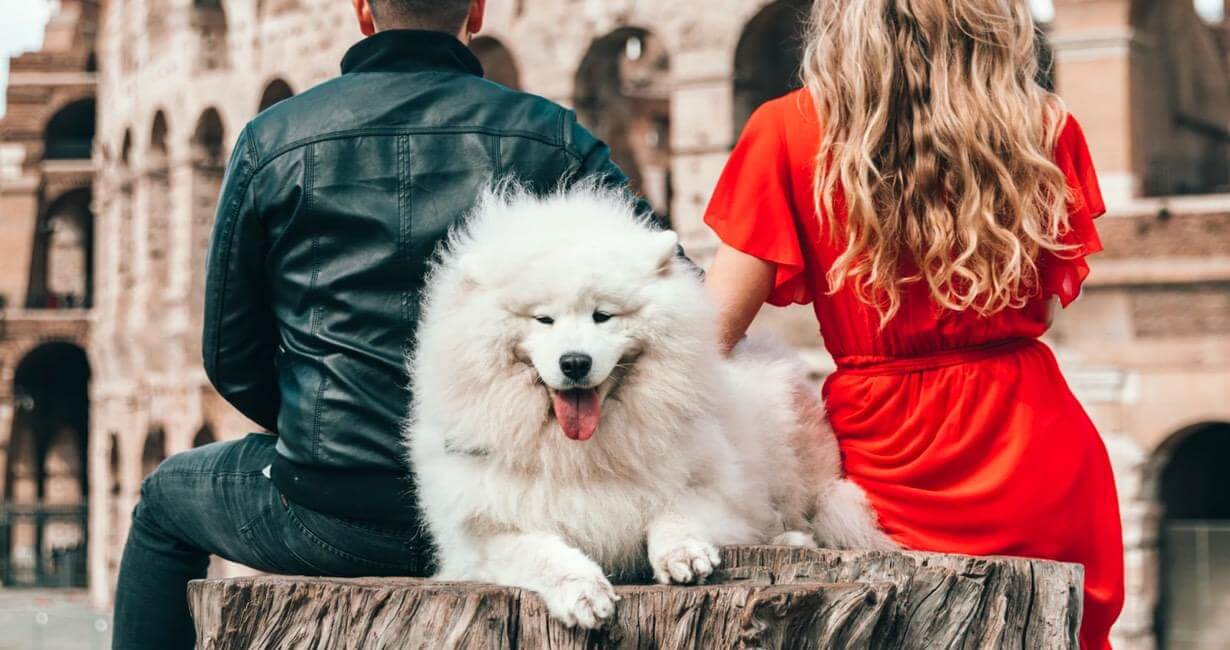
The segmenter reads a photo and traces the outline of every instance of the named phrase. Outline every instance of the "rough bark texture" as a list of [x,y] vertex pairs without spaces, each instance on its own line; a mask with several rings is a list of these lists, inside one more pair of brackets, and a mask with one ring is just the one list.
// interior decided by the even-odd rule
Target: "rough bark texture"
[[569,630],[551,620],[535,594],[486,585],[440,583],[408,578],[331,579],[276,576],[193,582],[188,589],[201,649],[274,648],[416,649],[455,648],[668,648],[1075,648],[1081,612],[1081,567],[1015,558],[976,558],[916,553],[817,551],[776,547],[739,547],[724,549],[724,567],[712,583],[701,587],[621,586],[617,616],[604,629],[591,632]]

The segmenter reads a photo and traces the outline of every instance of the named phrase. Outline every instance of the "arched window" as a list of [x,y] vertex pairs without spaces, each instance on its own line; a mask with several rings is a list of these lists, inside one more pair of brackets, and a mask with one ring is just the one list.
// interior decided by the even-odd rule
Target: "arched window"
[[195,64],[198,70],[214,70],[228,67],[228,29],[226,12],[221,0],[193,0],[191,22],[196,38]]
[[490,80],[513,89],[521,89],[521,84],[518,69],[510,51],[497,39],[490,37],[477,37],[470,43],[470,48],[483,65],[485,77]]
[[733,115],[734,135],[736,140],[751,114],[763,103],[801,87],[800,69],[804,44],[805,28],[811,3],[807,0],[779,0],[766,6],[748,22],[738,43],[735,54]]
[[[169,130],[165,114],[159,110],[154,116],[146,159],[146,170],[145,189],[147,193],[145,202],[147,230],[145,234],[149,261],[149,277],[163,279],[170,277],[171,231],[171,194],[168,137]],[[159,291],[153,291],[146,309],[151,316],[161,313],[160,301],[163,294]],[[159,355],[151,355],[151,363],[155,365],[161,363]]]
[[91,158],[92,144],[95,133],[95,102],[92,97],[74,102],[59,110],[48,122],[44,131],[44,159],[87,159]]
[[577,71],[575,105],[581,123],[611,147],[613,160],[629,178],[634,191],[647,197],[660,217],[667,217],[671,206],[672,194],[670,159],[670,59],[665,47],[650,31],[631,27],[620,29],[594,41]]
[[81,587],[86,585],[86,564],[87,480],[85,454],[87,446],[89,365],[84,350],[71,343],[52,342],[36,347],[20,361],[14,374],[12,390],[16,397],[13,425],[6,470],[6,491],[3,505],[8,535],[0,540],[0,583],[9,586]]
[[295,94],[291,87],[284,81],[280,79],[275,79],[267,84],[262,94],[259,105],[258,111],[263,111],[269,108],[275,104],[291,97]]
[[40,309],[75,309],[88,308],[92,303],[93,233],[93,216],[90,209],[91,195],[88,187],[68,192],[52,201],[42,215],[33,250],[33,266],[28,293],[28,307]]
[[152,429],[147,435],[142,450],[142,477],[148,476],[154,472],[162,461],[167,457],[165,437],[164,431],[160,428]]
[[1226,608],[1230,601],[1230,471],[1230,423],[1210,423],[1181,432],[1167,449],[1171,456],[1161,472],[1160,489],[1164,516],[1160,540],[1162,559],[1162,598],[1159,606],[1158,629],[1163,648],[1205,648],[1222,647],[1227,638]]

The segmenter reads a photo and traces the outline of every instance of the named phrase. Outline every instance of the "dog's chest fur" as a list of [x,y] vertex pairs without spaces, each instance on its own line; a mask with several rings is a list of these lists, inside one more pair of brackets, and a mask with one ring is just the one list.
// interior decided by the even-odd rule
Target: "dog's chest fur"
[[671,506],[672,498],[687,489],[683,478],[689,474],[665,466],[654,472],[636,472],[629,475],[595,474],[583,477],[543,471],[532,473],[510,472],[493,462],[480,462],[483,466],[481,484],[482,504],[470,504],[482,509],[481,519],[500,530],[555,532],[599,563],[610,574],[628,578],[643,575],[648,567],[645,551],[646,531],[651,519]]

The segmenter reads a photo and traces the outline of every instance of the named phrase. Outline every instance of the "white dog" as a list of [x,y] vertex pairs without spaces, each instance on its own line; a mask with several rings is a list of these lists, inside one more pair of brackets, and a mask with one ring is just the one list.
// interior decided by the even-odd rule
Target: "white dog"
[[568,625],[596,626],[613,613],[616,599],[607,576],[630,579],[648,572],[663,584],[703,581],[719,564],[718,545],[770,542],[884,549],[893,545],[878,527],[861,491],[842,477],[835,440],[797,366],[780,355],[744,349],[724,359],[715,338],[715,316],[696,271],[677,256],[677,235],[651,227],[622,195],[590,186],[537,199],[516,188],[486,193],[465,229],[457,233],[429,277],[411,370],[414,397],[407,435],[422,510],[438,550],[440,579],[481,581],[530,589],[542,595],[553,615]]

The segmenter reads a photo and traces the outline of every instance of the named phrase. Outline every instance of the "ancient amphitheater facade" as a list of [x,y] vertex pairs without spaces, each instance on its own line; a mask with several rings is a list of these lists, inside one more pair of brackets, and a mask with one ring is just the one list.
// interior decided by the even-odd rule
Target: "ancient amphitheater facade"
[[[263,108],[337,74],[339,58],[357,38],[346,3],[335,0],[62,0],[42,50],[13,60],[7,115],[0,122],[0,302],[0,496],[0,577],[6,585],[56,582],[89,586],[99,604],[109,603],[122,539],[142,479],[164,456],[208,441],[235,437],[253,429],[209,389],[199,362],[204,255],[229,147],[246,121]],[[1047,36],[1055,63],[1051,80],[1086,127],[1112,214],[1100,223],[1106,245],[1084,298],[1059,318],[1052,338],[1077,390],[1107,438],[1119,475],[1128,543],[1129,603],[1117,632],[1124,647],[1151,647],[1157,634],[1174,640],[1200,626],[1172,612],[1178,605],[1160,598],[1174,581],[1201,568],[1184,544],[1230,547],[1230,530],[1211,520],[1226,519],[1209,469],[1230,462],[1230,164],[1230,89],[1224,28],[1201,23],[1188,0],[1059,0]],[[576,107],[583,120],[609,142],[641,191],[672,221],[692,255],[704,260],[715,244],[701,224],[702,210],[730,148],[752,108],[792,86],[799,48],[797,17],[807,0],[490,0],[492,17],[475,49],[493,78]],[[786,311],[764,319],[815,357],[819,375],[827,368],[807,313]],[[1226,597],[1230,576],[1209,588]]]

